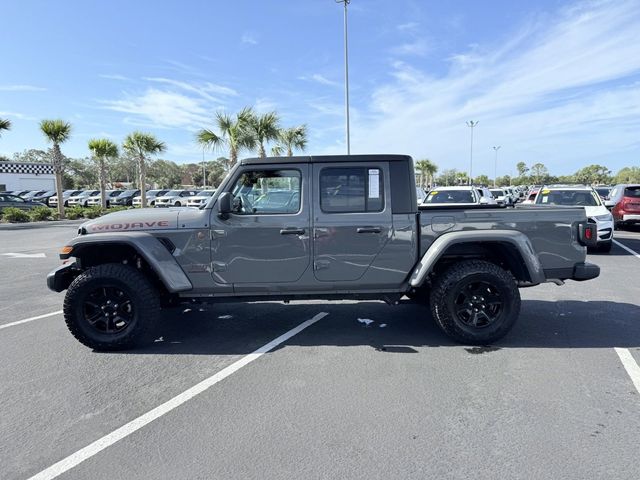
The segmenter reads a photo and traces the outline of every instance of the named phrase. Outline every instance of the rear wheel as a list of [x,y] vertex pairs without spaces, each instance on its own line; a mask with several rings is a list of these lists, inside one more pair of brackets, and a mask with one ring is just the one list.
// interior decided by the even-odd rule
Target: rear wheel
[[160,313],[160,298],[158,292],[144,275],[134,268],[123,264],[105,264],[90,268],[77,277],[68,288],[64,302],[64,316],[67,326],[76,339],[88,347],[101,351],[121,350],[131,348],[141,343],[149,327],[155,323]]
[[510,273],[490,262],[479,260],[470,260],[461,262],[451,267],[435,280],[431,294],[431,310],[435,321],[446,334],[457,341],[466,344],[482,345],[496,341],[507,334],[519,316],[520,308],[520,295],[514,279]]

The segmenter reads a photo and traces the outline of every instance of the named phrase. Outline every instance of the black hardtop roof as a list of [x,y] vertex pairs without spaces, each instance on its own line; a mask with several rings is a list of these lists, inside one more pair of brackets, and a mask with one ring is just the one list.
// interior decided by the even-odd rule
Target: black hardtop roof
[[241,165],[265,164],[282,163],[316,163],[361,162],[401,161],[411,161],[412,157],[408,155],[388,154],[360,154],[358,155],[332,155],[310,156],[273,157],[259,158],[247,158],[240,161]]

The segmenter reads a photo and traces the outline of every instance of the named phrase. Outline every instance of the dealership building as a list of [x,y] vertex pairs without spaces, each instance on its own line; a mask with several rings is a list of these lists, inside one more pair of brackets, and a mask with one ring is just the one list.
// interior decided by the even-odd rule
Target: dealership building
[[33,190],[55,190],[55,177],[52,165],[47,163],[36,163],[6,162],[0,161],[0,191]]

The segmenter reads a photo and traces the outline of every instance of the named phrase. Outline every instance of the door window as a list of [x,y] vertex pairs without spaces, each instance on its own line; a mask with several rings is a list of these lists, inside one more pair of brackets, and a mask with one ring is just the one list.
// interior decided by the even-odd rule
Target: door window
[[320,171],[320,205],[323,212],[332,213],[381,212],[384,208],[383,174],[379,168],[353,167],[339,167],[337,168],[326,168]]
[[231,190],[233,197],[233,210],[235,214],[246,215],[291,214],[299,213],[301,202],[301,176],[300,171],[292,169],[281,170],[253,170],[243,172],[237,180]]

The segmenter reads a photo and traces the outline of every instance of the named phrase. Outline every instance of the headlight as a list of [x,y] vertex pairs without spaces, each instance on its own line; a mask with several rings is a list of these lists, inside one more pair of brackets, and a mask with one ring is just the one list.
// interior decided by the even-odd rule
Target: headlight
[[599,221],[613,221],[613,216],[609,213],[607,214],[600,215],[598,216],[594,216],[593,218]]

